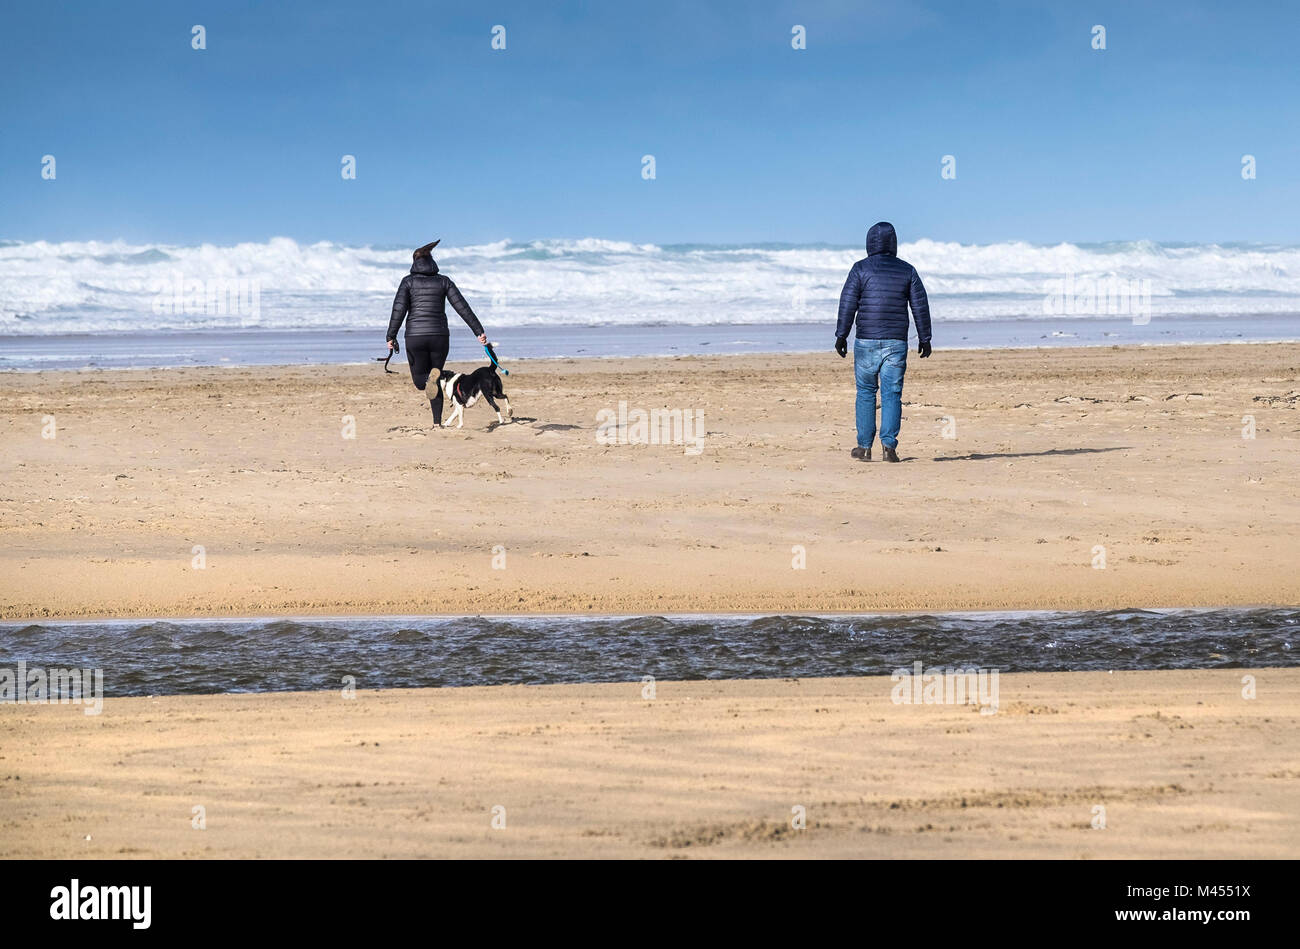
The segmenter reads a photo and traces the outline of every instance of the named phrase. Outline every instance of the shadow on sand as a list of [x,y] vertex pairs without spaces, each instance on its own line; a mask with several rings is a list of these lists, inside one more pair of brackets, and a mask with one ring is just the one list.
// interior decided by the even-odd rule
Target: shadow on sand
[[964,455],[935,457],[931,460],[938,462],[969,460],[979,460],[1062,456],[1131,450],[1130,446],[1117,446],[1104,448],[1087,448],[1053,449],[1037,452],[1007,453],[972,453]]
[[[538,419],[534,417],[522,416],[513,416],[510,421],[503,424],[494,420],[489,423],[485,430],[487,432],[492,432],[500,428],[512,425],[536,423]],[[564,426],[542,425],[540,426],[530,426],[543,431],[554,428],[576,428],[579,426]]]

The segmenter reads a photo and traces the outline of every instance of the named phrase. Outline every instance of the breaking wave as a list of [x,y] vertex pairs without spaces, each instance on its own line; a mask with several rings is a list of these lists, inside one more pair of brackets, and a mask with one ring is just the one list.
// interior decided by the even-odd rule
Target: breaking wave
[[[285,237],[264,242],[189,246],[103,242],[0,242],[0,335],[223,329],[368,329],[385,322],[396,285],[409,266],[410,248],[298,243]],[[659,245],[584,238],[491,243],[438,249],[438,259],[490,326],[816,323],[833,314],[845,274],[862,252],[859,248],[787,245]],[[1087,289],[1118,281],[1148,296],[1152,316],[1234,316],[1300,314],[1300,247],[1271,245],[1122,243],[1037,245],[1022,242],[970,245],[924,239],[901,245],[899,254],[920,269],[938,320],[1042,319],[1066,282]],[[1100,305],[1071,315],[1112,316]]]

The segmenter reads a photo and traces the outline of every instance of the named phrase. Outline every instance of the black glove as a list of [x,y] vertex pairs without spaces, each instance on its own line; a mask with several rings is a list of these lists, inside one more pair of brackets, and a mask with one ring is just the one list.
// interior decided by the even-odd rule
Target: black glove
[[918,351],[920,358],[928,358],[931,354],[931,343],[928,341],[921,341],[919,345]]
[[847,337],[840,337],[836,339],[835,346],[835,350],[840,357],[844,358],[847,354]]

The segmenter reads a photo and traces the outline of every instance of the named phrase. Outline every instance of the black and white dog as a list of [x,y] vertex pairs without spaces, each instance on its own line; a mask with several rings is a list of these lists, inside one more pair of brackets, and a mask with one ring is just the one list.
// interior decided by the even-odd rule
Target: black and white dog
[[447,428],[457,421],[457,428],[463,427],[464,409],[474,405],[481,395],[496,412],[498,423],[504,424],[505,420],[495,400],[500,399],[504,405],[507,418],[513,418],[513,412],[497,372],[494,353],[492,353],[492,363],[467,374],[444,369],[440,374],[438,383],[445,397],[452,403],[453,410],[442,426]]

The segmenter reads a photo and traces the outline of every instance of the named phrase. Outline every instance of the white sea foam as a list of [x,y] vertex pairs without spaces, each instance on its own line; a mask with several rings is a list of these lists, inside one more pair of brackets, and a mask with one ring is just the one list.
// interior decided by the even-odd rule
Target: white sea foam
[[[284,237],[261,243],[184,246],[106,242],[0,242],[0,335],[214,328],[370,328],[385,324],[395,287],[410,265],[410,248],[357,247],[325,242],[305,245]],[[489,326],[636,324],[809,323],[831,321],[844,277],[862,249],[786,245],[732,246],[643,244],[588,238],[439,247],[436,257]],[[1148,242],[1036,245],[1021,242],[969,245],[923,239],[901,245],[899,253],[922,272],[937,320],[1040,319],[1062,286],[1101,288],[1116,280],[1150,295],[1151,316],[1300,314],[1300,247],[1255,245],[1165,245]],[[225,305],[221,289],[236,286],[245,302],[254,288],[257,307]],[[1102,301],[1072,311],[1075,316],[1108,316]]]

